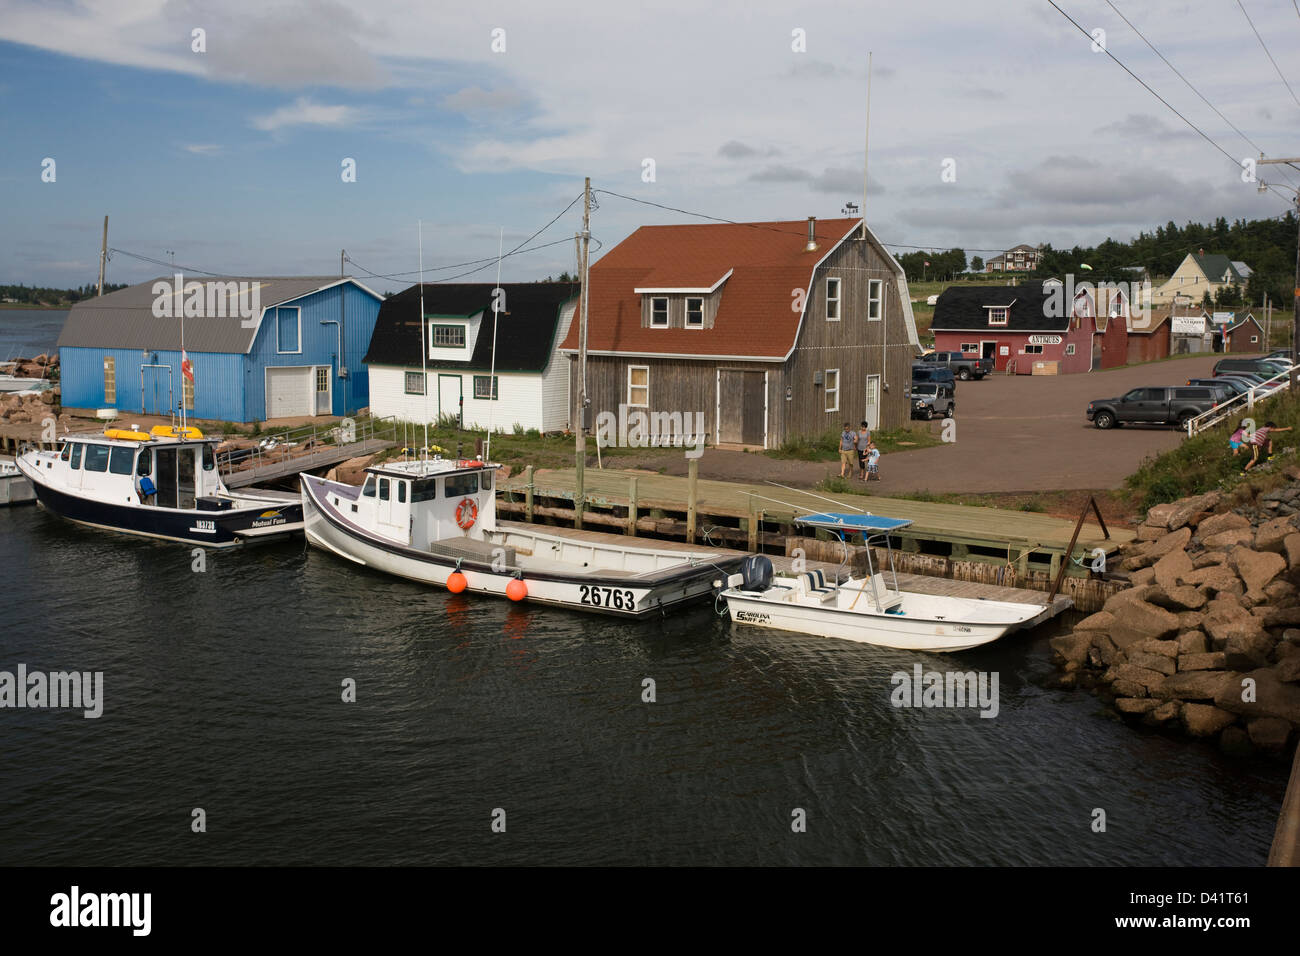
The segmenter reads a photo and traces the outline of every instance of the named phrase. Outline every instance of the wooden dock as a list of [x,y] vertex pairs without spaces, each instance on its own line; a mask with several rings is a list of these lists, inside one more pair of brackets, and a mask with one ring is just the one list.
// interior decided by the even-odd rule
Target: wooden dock
[[353,458],[362,457],[395,446],[396,442],[378,439],[371,439],[343,445],[325,445],[300,455],[286,455],[281,458],[261,457],[253,466],[222,472],[222,479],[227,488],[240,488],[257,483],[272,481],[296,475],[302,472],[331,467]]
[[1297,748],[1287,789],[1285,794],[1268,861],[1268,866],[1300,867],[1300,748]]
[[[900,588],[909,591],[938,595],[976,599],[1046,605],[1041,613],[1020,628],[1031,628],[1059,615],[1073,606],[1072,598],[1060,594],[1049,603],[1043,591],[899,572],[897,576]],[[728,557],[740,557],[745,553],[722,548],[712,548],[675,541],[657,540],[645,544],[656,549],[698,553],[704,549]],[[627,536],[585,529],[565,532],[596,544],[627,545]],[[830,577],[843,566],[839,562],[804,559],[804,570],[820,569]],[[792,573],[795,558],[782,555],[768,555],[778,573]],[[498,519],[498,526],[504,530],[528,530],[527,523]]]
[[[584,476],[583,524],[602,528],[707,542],[754,551],[772,548],[783,552],[786,539],[798,533],[791,523],[796,514],[820,511],[871,512],[913,521],[912,526],[897,534],[903,552],[935,556],[955,562],[982,562],[1014,566],[1023,578],[1036,571],[1054,576],[1065,561],[1068,574],[1087,577],[1087,569],[1074,561],[1100,547],[1109,555],[1134,536],[1130,530],[1110,528],[1108,538],[1095,521],[1084,522],[1071,556],[1066,555],[1076,521],[1036,513],[874,496],[800,491],[769,485],[697,480],[692,513],[689,479],[646,472],[587,469]],[[571,469],[539,471],[534,475],[528,470],[499,482],[501,514],[570,525],[574,522],[575,471]]]

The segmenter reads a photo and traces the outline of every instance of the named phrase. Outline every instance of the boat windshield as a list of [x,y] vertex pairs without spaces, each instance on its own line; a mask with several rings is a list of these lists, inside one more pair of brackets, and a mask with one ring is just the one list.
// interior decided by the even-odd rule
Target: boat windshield
[[478,473],[473,473],[468,474],[450,475],[445,480],[446,497],[453,497],[476,494],[479,489]]
[[364,484],[361,494],[366,497],[375,497],[375,477],[372,475],[368,475]]
[[431,500],[435,500],[437,496],[437,484],[436,479],[430,478],[414,481],[413,483],[411,499],[413,503]]

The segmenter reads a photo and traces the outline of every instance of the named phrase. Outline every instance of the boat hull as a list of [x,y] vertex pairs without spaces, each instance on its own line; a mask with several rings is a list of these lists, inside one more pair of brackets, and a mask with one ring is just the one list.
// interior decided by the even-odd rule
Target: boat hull
[[723,593],[733,623],[840,639],[890,648],[935,652],[949,652],[966,650],[989,643],[1022,626],[1026,622],[994,623],[962,622],[912,618],[901,615],[852,612],[832,607],[816,607],[806,604],[764,600],[756,594],[748,597],[745,592],[731,590]]
[[634,619],[657,615],[715,595],[715,583],[737,569],[740,559],[688,566],[664,579],[647,584],[631,576],[603,575],[599,571],[567,573],[560,570],[541,571],[524,566],[500,571],[487,562],[426,552],[389,541],[352,524],[318,491],[326,486],[322,481],[303,476],[304,533],[309,544],[359,565],[421,583],[446,587],[448,577],[457,570],[466,578],[467,592],[508,598],[507,589],[513,580],[522,580],[526,590],[526,601],[616,617]]
[[42,507],[56,515],[79,524],[106,530],[158,539],[190,543],[209,548],[225,548],[239,545],[253,539],[294,533],[302,528],[302,507],[300,503],[269,501],[265,506],[218,512],[199,511],[113,504],[72,495],[44,484],[33,478],[32,482],[37,500]]

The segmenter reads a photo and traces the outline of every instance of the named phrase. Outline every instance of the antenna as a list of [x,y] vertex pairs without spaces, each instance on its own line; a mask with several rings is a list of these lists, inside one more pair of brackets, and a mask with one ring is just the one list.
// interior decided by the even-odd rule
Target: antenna
[[419,317],[421,332],[422,373],[423,378],[424,406],[424,438],[423,459],[427,461],[429,450],[428,423],[429,418],[427,364],[426,325],[424,310],[423,286],[422,227],[422,220],[417,220],[419,260]]
[[493,432],[494,414],[494,406],[493,401],[496,397],[495,368],[495,353],[497,341],[497,331],[501,292],[500,283],[504,228],[500,227],[496,286],[493,291],[493,335],[491,361],[488,390],[489,410],[489,424],[483,459],[486,462],[490,461],[490,446]]

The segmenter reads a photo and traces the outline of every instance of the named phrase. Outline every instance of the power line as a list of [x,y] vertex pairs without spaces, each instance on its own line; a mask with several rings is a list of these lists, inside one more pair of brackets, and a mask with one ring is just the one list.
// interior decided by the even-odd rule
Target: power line
[[[496,256],[485,259],[475,260],[436,267],[426,267],[424,273],[442,271],[470,266],[480,267],[459,275],[466,275],[479,271],[496,262]],[[418,274],[418,270],[383,274],[371,271],[355,260],[351,255],[347,255],[345,260],[370,277],[385,279],[400,279]],[[571,242],[570,238],[566,238],[523,249],[517,248],[505,256],[524,254]],[[447,282],[460,276],[454,276],[447,279],[432,280],[440,283]]]
[[1291,96],[1298,106],[1300,106],[1300,100],[1283,74],[1275,60],[1271,54],[1241,1],[1237,0],[1238,6],[1242,11],[1265,52]]
[[[1154,45],[1115,5],[1111,0],[1106,0],[1107,4],[1180,79],[1209,107],[1250,146],[1262,156],[1266,152],[1234,124],[1197,89]],[[1284,175],[1288,182],[1292,181]]]

